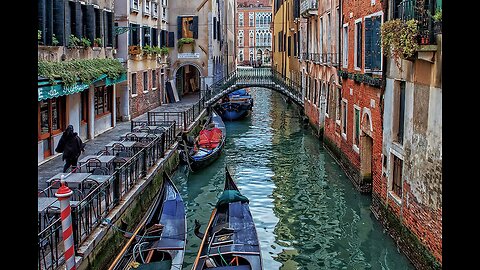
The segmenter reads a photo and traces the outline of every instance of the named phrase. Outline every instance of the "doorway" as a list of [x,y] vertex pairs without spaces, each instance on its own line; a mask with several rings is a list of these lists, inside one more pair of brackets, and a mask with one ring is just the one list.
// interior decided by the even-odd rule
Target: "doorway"
[[361,147],[360,162],[361,160],[361,178],[362,182],[371,182],[372,180],[372,167],[373,145],[373,141],[372,137],[371,137],[363,132],[362,132],[360,145]]
[[61,133],[64,128],[65,118],[65,96],[38,101],[38,140],[42,141],[43,157],[46,158],[54,154],[55,143],[54,140],[55,135]]

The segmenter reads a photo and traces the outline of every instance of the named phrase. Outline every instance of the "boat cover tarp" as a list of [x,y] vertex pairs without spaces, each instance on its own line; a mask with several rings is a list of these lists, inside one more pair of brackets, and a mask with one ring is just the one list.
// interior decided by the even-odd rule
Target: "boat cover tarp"
[[212,149],[216,147],[221,141],[222,137],[222,130],[219,130],[221,129],[215,127],[210,130],[201,130],[199,136],[199,145],[200,147],[208,149]]
[[185,239],[185,235],[184,204],[180,196],[174,193],[173,187],[169,187],[166,195],[169,199],[164,202],[160,223],[164,225],[161,237],[162,237],[162,240],[156,242],[155,246],[165,249],[167,247],[174,248],[183,248]]
[[229,97],[236,96],[244,96],[249,95],[249,94],[246,89],[237,89],[239,90],[234,91],[229,94]]
[[235,190],[224,190],[222,194],[218,200],[216,206],[217,208],[221,206],[222,205],[235,202],[244,202],[248,203],[249,202],[248,198],[242,195],[239,191]]
[[259,245],[255,227],[249,208],[248,204],[243,204],[239,202],[229,204],[229,226],[235,231],[233,240],[235,244],[244,244],[242,245],[236,245],[235,250],[239,251],[252,252],[259,251]]
[[251,270],[251,267],[248,265],[241,265],[237,266],[226,266],[216,267],[213,269],[218,270]]

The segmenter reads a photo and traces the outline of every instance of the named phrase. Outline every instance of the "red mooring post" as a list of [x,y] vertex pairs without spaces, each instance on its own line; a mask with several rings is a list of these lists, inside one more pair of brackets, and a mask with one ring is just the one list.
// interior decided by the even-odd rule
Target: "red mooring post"
[[65,254],[66,270],[75,270],[76,268],[75,262],[73,230],[72,223],[70,202],[70,198],[73,192],[69,187],[65,185],[64,176],[65,175],[61,175],[61,186],[55,194],[59,201],[60,201],[61,217],[63,236]]

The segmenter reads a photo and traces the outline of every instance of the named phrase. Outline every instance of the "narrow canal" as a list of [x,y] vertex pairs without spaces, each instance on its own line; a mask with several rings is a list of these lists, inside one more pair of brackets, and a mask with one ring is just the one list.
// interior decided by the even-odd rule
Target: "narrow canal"
[[358,193],[342,170],[325,150],[319,140],[312,134],[310,129],[302,127],[293,104],[286,104],[281,95],[266,89],[251,89],[254,100],[254,110],[249,118],[236,122],[227,122],[227,141],[224,153],[215,163],[197,173],[187,173],[181,166],[172,177],[181,192],[187,207],[187,225],[189,229],[187,248],[183,269],[191,269],[201,241],[193,234],[194,220],[199,220],[204,230],[218,197],[222,193],[225,174],[225,165],[229,167],[233,177],[242,193],[249,198],[251,211],[255,222],[261,246],[264,270],[277,269],[415,269],[405,256],[398,251],[392,239],[386,234],[369,209],[371,198],[367,195],[362,195]]

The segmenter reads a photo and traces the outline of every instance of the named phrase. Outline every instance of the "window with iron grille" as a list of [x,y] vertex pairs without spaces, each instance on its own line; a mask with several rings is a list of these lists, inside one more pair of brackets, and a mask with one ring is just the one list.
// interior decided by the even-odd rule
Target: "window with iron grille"
[[130,87],[132,91],[132,95],[136,95],[137,93],[137,86],[136,73],[131,73]]
[[146,92],[148,91],[148,73],[149,72],[145,71],[143,73],[143,91]]
[[392,187],[392,191],[400,198],[402,198],[402,177],[403,161],[399,158],[392,154],[393,158],[393,174]]
[[405,103],[405,93],[406,81],[400,81],[396,80],[394,84],[394,101],[393,116],[392,114],[393,120],[393,125],[392,129],[393,133],[393,140],[399,144],[403,144],[404,136],[404,125]]

